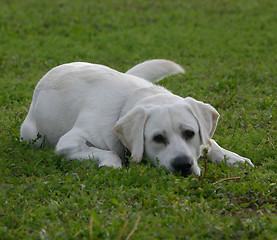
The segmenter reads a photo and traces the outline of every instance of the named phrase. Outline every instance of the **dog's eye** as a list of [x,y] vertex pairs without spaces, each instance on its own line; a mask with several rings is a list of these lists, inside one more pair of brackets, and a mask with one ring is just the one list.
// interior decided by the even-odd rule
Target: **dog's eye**
[[157,143],[167,144],[167,139],[163,136],[159,134],[160,135],[157,135],[153,137],[153,141]]
[[190,130],[187,130],[183,132],[183,134],[184,138],[188,140],[193,138],[195,134],[194,131]]

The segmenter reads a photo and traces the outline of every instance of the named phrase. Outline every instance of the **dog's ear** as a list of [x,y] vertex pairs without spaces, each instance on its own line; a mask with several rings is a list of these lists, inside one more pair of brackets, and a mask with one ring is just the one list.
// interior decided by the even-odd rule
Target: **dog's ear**
[[210,142],[209,139],[211,139],[215,131],[217,124],[218,119],[219,117],[219,113],[210,105],[194,99],[190,97],[188,97],[184,99],[186,103],[189,107],[189,109],[196,118],[198,122],[200,129],[200,133],[202,144],[205,145],[209,144],[210,146]]
[[144,130],[146,122],[148,118],[148,116],[147,112],[145,108],[140,106],[141,107],[136,107],[129,112],[124,116],[119,119],[114,127],[114,130],[122,143],[132,154],[132,161],[138,163],[140,163],[142,159],[144,150]]

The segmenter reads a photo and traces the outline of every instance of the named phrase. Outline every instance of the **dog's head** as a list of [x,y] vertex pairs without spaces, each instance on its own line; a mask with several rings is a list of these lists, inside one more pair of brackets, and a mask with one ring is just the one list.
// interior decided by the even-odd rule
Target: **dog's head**
[[132,154],[132,161],[139,163],[143,156],[151,160],[152,163],[157,166],[164,166],[170,172],[181,172],[182,175],[187,176],[192,173],[200,176],[200,169],[197,163],[200,153],[200,146],[209,144],[209,140],[214,133],[219,115],[217,111],[211,106],[202,102],[194,100],[193,98],[186,98],[173,104],[163,106],[151,105],[146,107],[141,105],[134,108],[116,122],[114,129],[121,142]]

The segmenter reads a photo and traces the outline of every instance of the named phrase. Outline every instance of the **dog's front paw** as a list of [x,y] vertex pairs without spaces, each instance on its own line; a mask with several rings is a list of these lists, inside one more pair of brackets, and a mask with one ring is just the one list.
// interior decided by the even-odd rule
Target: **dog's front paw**
[[99,161],[98,164],[99,168],[104,167],[112,167],[116,169],[122,168],[122,162],[118,155],[114,152],[108,152],[104,154],[106,155],[105,156],[99,157]]
[[225,160],[227,164],[235,167],[238,166],[242,167],[246,164],[248,164],[253,167],[254,167],[254,165],[250,159],[243,157],[233,152],[227,150],[219,146],[215,141],[211,139],[211,146],[212,148],[209,154],[211,162],[221,162]]
[[231,152],[227,152],[224,156],[226,160],[226,162],[232,166],[237,167],[242,167],[246,164],[248,164],[253,167],[254,167],[254,165],[250,159],[243,157],[235,153]]

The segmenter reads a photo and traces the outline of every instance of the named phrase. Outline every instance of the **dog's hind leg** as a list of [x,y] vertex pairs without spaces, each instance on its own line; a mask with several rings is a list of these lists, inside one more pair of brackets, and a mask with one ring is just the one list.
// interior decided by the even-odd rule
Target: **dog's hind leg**
[[97,162],[99,167],[105,166],[109,167],[120,168],[122,167],[122,162],[117,153],[112,151],[104,150],[94,147],[91,143],[87,141],[84,135],[80,129],[74,128],[73,129],[61,137],[56,147],[55,153],[59,155],[63,155],[66,159],[80,159],[78,160],[87,159],[91,159]]
[[214,162],[221,162],[225,160],[226,160],[226,163],[232,166],[242,166],[246,163],[253,167],[254,167],[254,165],[251,161],[250,159],[243,157],[233,152],[227,150],[219,146],[215,141],[211,139],[212,146],[211,144],[211,150],[209,156],[211,161]]
[[43,139],[42,138],[38,138],[38,132],[36,122],[32,115],[31,110],[30,110],[26,118],[21,126],[20,131],[20,135],[23,140],[32,142],[33,140],[34,142],[34,146],[36,147],[40,147],[42,143]]

